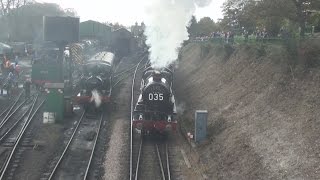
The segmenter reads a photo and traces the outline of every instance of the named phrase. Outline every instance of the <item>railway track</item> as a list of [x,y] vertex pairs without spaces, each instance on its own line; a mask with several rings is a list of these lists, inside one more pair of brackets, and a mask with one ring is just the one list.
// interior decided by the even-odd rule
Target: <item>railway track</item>
[[[10,125],[13,123],[16,125],[17,125],[18,121],[20,121],[28,111],[28,108],[31,107],[30,101],[31,102],[35,95],[32,95],[30,99],[21,99],[21,93],[17,98],[15,102],[1,113],[0,116],[0,117],[6,114],[1,120],[0,125],[0,141],[2,141],[1,136],[2,136],[7,133],[7,132],[12,130],[10,129],[15,127]],[[3,130],[7,130],[6,131],[6,132],[3,132]]]
[[[5,143],[13,143],[15,142],[13,141],[10,142],[10,139],[15,141],[17,132],[15,134],[14,131],[21,130],[23,126],[23,124],[26,120],[25,116],[30,110],[33,104],[27,103],[27,100],[23,100],[11,113],[8,113],[8,117],[7,115],[0,124],[0,145],[4,146]],[[14,137],[10,137],[10,135],[12,136]],[[3,141],[7,140],[6,141],[6,142]]]
[[[113,88],[120,84],[119,83],[133,75],[134,76],[137,71],[143,69],[144,67],[145,66],[140,67],[141,62],[147,57],[147,53],[146,55],[144,51],[145,56],[144,54],[137,64],[135,64],[127,69],[124,70],[120,72],[115,74],[113,77],[113,78],[117,78],[117,81],[112,85],[112,89]],[[149,61],[145,62],[148,63],[148,62]]]
[[171,175],[169,157],[168,145],[165,143],[158,143],[154,141],[145,140],[141,139],[139,147],[137,159],[135,168],[134,177],[135,180],[146,180],[150,179],[161,180],[171,180]]
[[[21,94],[17,97],[17,98],[13,103],[13,104],[9,106],[4,110],[1,112],[0,117],[1,117],[0,124],[2,124],[9,119],[10,119],[10,113],[15,106],[18,102],[20,100]],[[1,172],[5,164],[7,157],[8,153],[8,149],[3,147],[2,141],[0,141],[1,145],[0,152],[0,172]],[[1,139],[4,139],[7,129],[4,128],[3,125],[0,125],[3,127],[1,128],[0,129],[0,135]],[[13,114],[12,112],[11,114]]]
[[[67,135],[65,138],[66,147],[62,147],[61,151],[55,153],[50,159],[48,165],[42,173],[41,172],[40,178],[41,180],[54,179],[99,179],[103,173],[103,163],[105,148],[105,144],[108,140],[108,136],[106,132],[108,128],[106,126],[109,122],[100,120],[99,125],[98,132],[95,134],[100,134],[100,128],[101,130],[101,136],[97,135],[94,142],[80,143],[81,141],[85,141],[82,136],[85,128],[85,131],[90,131],[90,127],[94,132],[97,127],[93,130],[91,123],[94,122],[97,126],[97,120],[88,119],[84,118],[87,117],[83,114],[81,118],[77,122]],[[122,71],[116,78],[118,79],[131,73],[128,71]],[[88,147],[92,145],[97,146],[92,148],[95,149],[89,153]],[[101,118],[106,120],[107,114]],[[89,144],[87,146],[82,144]]]
[[[6,153],[3,153],[2,156],[5,160],[1,167],[1,173],[0,180],[5,179],[14,179],[14,175],[21,161],[23,152],[28,148],[32,148],[33,146],[31,143],[31,137],[32,133],[29,126],[40,108],[43,105],[44,101],[40,102],[36,108],[36,106],[38,99],[38,94],[33,100],[31,104],[25,104],[27,101],[23,101],[12,113],[8,113],[8,118],[7,116],[6,121],[2,121],[1,128],[2,135],[0,139],[1,147],[7,149]],[[17,111],[20,109],[21,107],[21,111]],[[9,122],[9,118],[11,121]]]
[[5,116],[3,117],[5,118],[1,119],[0,124],[2,124],[2,123],[9,115],[12,110],[18,102],[20,100],[22,93],[19,94],[19,95],[11,106],[7,107],[6,109],[1,112],[0,117]]
[[132,180],[134,179],[134,175],[136,171],[136,164],[134,160],[134,156],[137,152],[137,148],[135,147],[139,146],[135,143],[133,142],[136,142],[136,138],[140,138],[138,137],[136,137],[133,131],[134,131],[132,127],[133,112],[134,108],[134,100],[135,98],[134,93],[135,95],[136,77],[137,72],[139,69],[140,65],[146,56],[146,54],[138,63],[135,67],[133,74],[131,89],[131,95],[130,114],[130,139],[129,164],[129,179]]
[[48,180],[55,179],[63,179],[70,180],[74,179],[76,180],[83,179],[87,179],[92,171],[91,167],[96,148],[97,142],[99,138],[101,128],[104,116],[103,114],[99,114],[99,118],[95,119],[90,119],[85,116],[85,111],[83,113],[78,121],[76,126],[64,150],[58,159],[55,165],[50,173],[46,173],[42,176],[41,180],[48,179]]
[[[103,121],[102,124],[103,128],[101,130],[101,136],[99,136],[95,146],[97,146],[95,152],[92,156],[92,162],[90,167],[93,167],[85,174],[84,178],[89,179],[101,179],[104,174],[104,168],[105,152],[107,151],[108,145],[107,145],[110,139],[109,133],[112,132],[112,126],[108,126],[113,122],[107,121]],[[137,66],[137,62],[131,61],[130,60],[130,65],[128,64],[127,68],[123,68],[119,69],[119,66],[117,66],[114,72],[114,80],[117,80],[117,83],[112,86],[112,94],[114,97],[114,90],[113,88],[119,84],[125,79],[133,73],[133,70],[131,70]],[[143,53],[142,56],[138,56],[141,61],[146,58],[146,53]],[[108,114],[104,114],[106,115],[104,119],[108,119]],[[115,106],[111,107],[115,109]],[[116,72],[119,70],[119,73]]]
[[159,159],[163,159],[161,160],[163,167],[163,174],[165,179],[170,180],[171,180],[171,170],[170,161],[169,148],[167,143],[163,144],[162,143],[157,145],[156,144],[159,154]]
[[[170,160],[168,144],[164,142],[160,142],[147,140],[143,140],[143,137],[136,133],[134,133],[132,126],[133,112],[134,108],[135,94],[135,86],[137,86],[136,81],[136,75],[139,70],[145,68],[140,66],[142,59],[138,64],[134,66],[135,68],[133,73],[133,77],[131,91],[131,115],[130,120],[131,118],[130,133],[130,160],[129,179],[132,180],[155,179],[164,180],[171,180]],[[123,72],[131,72],[132,68]]]

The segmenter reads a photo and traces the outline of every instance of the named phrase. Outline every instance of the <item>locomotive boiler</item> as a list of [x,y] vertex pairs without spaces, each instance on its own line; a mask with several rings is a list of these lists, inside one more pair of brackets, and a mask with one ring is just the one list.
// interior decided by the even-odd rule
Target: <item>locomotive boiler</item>
[[139,97],[134,110],[133,123],[133,128],[140,130],[145,134],[154,133],[158,133],[162,134],[168,132],[176,130],[177,122],[175,118],[176,114],[176,108],[174,95],[172,90],[173,80],[173,74],[172,70],[168,68],[164,68],[160,70],[153,69],[152,67],[147,67],[143,72],[140,90],[141,90]]

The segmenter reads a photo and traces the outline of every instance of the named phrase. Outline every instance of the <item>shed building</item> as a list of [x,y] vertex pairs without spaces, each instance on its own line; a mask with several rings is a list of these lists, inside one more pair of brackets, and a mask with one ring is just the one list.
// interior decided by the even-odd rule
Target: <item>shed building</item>
[[94,39],[99,40],[104,43],[102,44],[109,45],[111,42],[111,26],[95,21],[89,20],[80,23],[80,39]]
[[117,55],[124,56],[125,56],[134,51],[135,51],[136,46],[136,42],[131,32],[124,28],[120,28],[112,32],[112,46]]

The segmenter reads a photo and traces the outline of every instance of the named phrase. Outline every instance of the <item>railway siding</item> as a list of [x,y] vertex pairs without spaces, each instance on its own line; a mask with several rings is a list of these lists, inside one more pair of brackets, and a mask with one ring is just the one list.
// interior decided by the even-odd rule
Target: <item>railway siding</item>
[[16,172],[15,174],[16,170],[18,170],[23,158],[24,152],[29,148],[34,146],[31,144],[32,134],[32,125],[34,125],[35,120],[35,116],[37,115],[39,110],[42,106],[44,102],[45,101],[39,102],[37,102],[38,98],[38,95],[34,100],[31,108],[27,116],[27,120],[24,122],[22,127],[17,136],[11,151],[7,158],[5,164],[2,169],[0,179],[17,179],[15,178]]

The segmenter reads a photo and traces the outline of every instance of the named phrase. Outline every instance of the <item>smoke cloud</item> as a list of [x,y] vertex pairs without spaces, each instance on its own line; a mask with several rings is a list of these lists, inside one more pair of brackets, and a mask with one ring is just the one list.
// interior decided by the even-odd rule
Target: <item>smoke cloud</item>
[[96,90],[94,90],[90,93],[92,93],[91,102],[94,101],[95,105],[97,108],[100,107],[102,101],[101,100],[101,96],[100,96],[98,91]]
[[185,103],[181,102],[183,103],[177,103],[176,106],[176,110],[179,115],[183,115],[186,109],[186,107]]
[[146,9],[147,17],[145,22],[146,26],[145,34],[147,37],[146,45],[150,46],[150,59],[151,63],[154,68],[159,68],[164,67],[170,64],[177,59],[178,55],[178,49],[183,41],[188,39],[188,33],[186,28],[189,24],[191,17],[194,13],[197,6],[202,7],[206,6],[210,4],[211,0],[149,0]]
[[195,4],[200,7],[204,7],[210,5],[210,4],[212,0],[195,0]]

